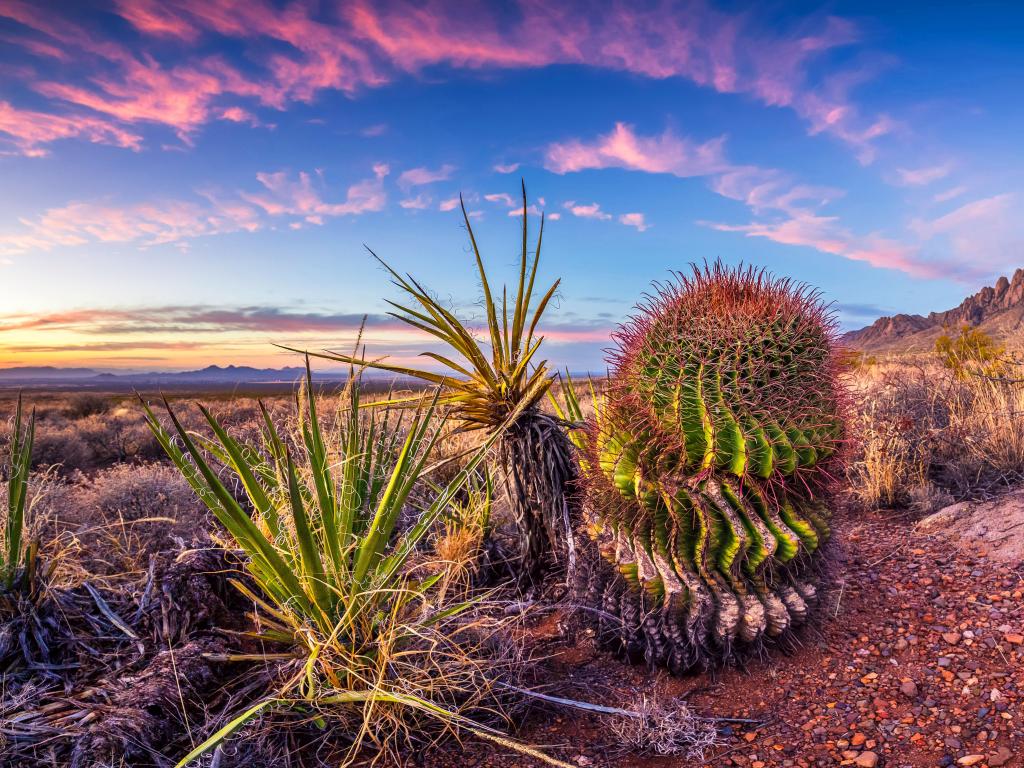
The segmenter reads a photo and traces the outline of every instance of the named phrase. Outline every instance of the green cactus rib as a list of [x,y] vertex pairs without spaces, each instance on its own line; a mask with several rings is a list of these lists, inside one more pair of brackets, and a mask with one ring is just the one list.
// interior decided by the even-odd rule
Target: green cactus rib
[[813,293],[756,271],[712,265],[663,288],[637,316],[619,330],[608,392],[595,401],[596,413],[578,440],[598,560],[584,571],[590,581],[581,592],[621,619],[612,634],[625,653],[678,671],[726,658],[737,645],[779,636],[806,620],[816,597],[813,562],[831,534],[829,503],[833,478],[840,473],[846,422],[834,354],[832,321]]

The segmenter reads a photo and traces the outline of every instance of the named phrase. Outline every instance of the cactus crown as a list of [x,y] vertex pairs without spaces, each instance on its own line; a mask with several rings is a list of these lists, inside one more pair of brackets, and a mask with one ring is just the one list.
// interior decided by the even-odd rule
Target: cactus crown
[[615,336],[619,346],[612,356],[616,376],[609,400],[633,434],[643,434],[649,449],[658,452],[663,470],[669,464],[688,473],[717,469],[739,476],[780,477],[818,468],[820,461],[833,454],[841,437],[832,340],[835,326],[815,292],[751,268],[729,269],[718,263],[698,269],[659,290]]
[[[734,642],[775,636],[804,619],[815,592],[810,557],[829,535],[827,503],[833,476],[838,475],[844,431],[844,397],[834,345],[835,324],[816,292],[751,268],[730,269],[716,262],[659,287],[633,318],[616,333],[609,390],[590,425],[583,460],[590,506],[590,530],[602,555],[626,581],[619,611],[625,627],[633,611],[646,612],[626,600],[632,588],[661,604],[662,618],[656,627],[645,622],[632,637],[624,629],[623,644],[643,647],[649,661],[680,669],[728,654]],[[618,576],[607,582],[595,571],[605,604]]]

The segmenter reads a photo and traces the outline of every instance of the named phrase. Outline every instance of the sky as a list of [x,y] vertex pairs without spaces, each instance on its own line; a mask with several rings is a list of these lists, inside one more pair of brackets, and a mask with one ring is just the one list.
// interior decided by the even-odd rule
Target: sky
[[425,284],[471,323],[479,323],[481,294],[457,198],[462,195],[494,283],[514,279],[521,230],[520,183],[529,191],[531,241],[546,213],[539,279],[563,281],[544,330],[547,358],[573,370],[601,370],[610,332],[657,282],[706,259],[751,264],[819,288],[845,329],[864,326],[883,314],[944,310],[1024,263],[1024,43],[1024,6],[1018,3],[906,2],[454,2],[386,0],[120,0],[47,3],[0,0],[0,366],[43,365],[180,370],[213,364],[281,367],[298,361],[277,347],[348,349],[365,314],[368,353],[407,363],[426,347],[423,338],[387,317],[385,300],[399,296],[367,249]]

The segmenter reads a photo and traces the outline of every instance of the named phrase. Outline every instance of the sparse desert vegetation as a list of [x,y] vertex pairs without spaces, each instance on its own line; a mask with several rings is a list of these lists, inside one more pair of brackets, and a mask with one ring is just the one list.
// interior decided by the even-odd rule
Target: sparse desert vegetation
[[[669,288],[622,332],[610,379],[521,378],[534,351],[532,265],[523,252],[521,298],[495,311],[491,328],[505,357],[490,360],[465,340],[471,333],[414,283],[400,284],[474,366],[458,387],[430,377],[420,390],[391,391],[355,367],[345,388],[319,389],[310,377],[276,397],[183,397],[53,393],[2,400],[5,516],[0,645],[3,680],[0,733],[4,765],[133,766],[512,765],[786,765],[1011,765],[1021,747],[1022,577],[1014,546],[995,545],[987,531],[1015,537],[1012,524],[984,526],[985,502],[1024,481],[1024,389],[1014,357],[975,332],[947,336],[928,356],[866,360],[838,356],[828,319],[812,295],[752,271],[709,267]],[[564,543],[552,500],[572,515],[573,562]],[[556,454],[574,461],[572,473],[550,466],[546,430],[558,431]],[[528,444],[507,446],[523,418],[533,425]],[[943,533],[944,520],[965,527],[956,540]],[[523,545],[542,532],[544,546]]]

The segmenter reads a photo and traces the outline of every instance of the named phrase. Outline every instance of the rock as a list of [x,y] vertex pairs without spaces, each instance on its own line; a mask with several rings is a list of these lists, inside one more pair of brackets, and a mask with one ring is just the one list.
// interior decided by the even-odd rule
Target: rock
[[957,760],[957,764],[963,766],[973,766],[985,760],[985,755],[979,754],[970,754],[972,755],[967,755]]
[[944,641],[951,645],[956,645],[960,641],[961,637],[960,633],[956,632],[946,632],[941,635]]
[[864,734],[860,732],[855,732],[852,736],[850,740],[852,746],[856,747],[862,745],[867,740]]
[[912,681],[905,681],[900,686],[900,693],[908,698],[916,698],[918,694],[918,687],[916,683]]
[[1009,633],[1004,636],[1004,638],[1007,642],[1015,645],[1019,645],[1024,644],[1024,635],[1019,634],[1015,633]]
[[1003,746],[998,749],[996,753],[992,755],[988,758],[988,765],[992,768],[998,768],[1008,762],[1013,755],[1012,751],[1006,747]]
[[860,768],[876,768],[879,761],[879,756],[874,751],[866,751],[857,756],[853,763]]

